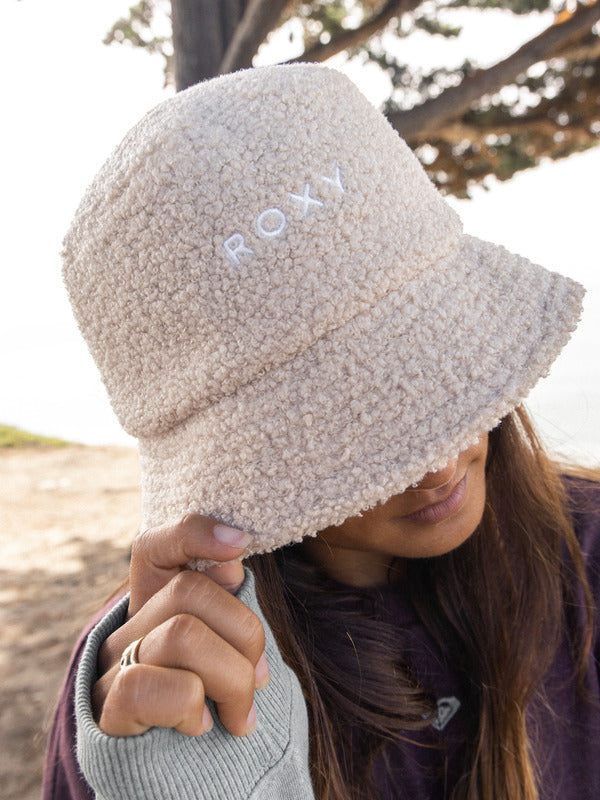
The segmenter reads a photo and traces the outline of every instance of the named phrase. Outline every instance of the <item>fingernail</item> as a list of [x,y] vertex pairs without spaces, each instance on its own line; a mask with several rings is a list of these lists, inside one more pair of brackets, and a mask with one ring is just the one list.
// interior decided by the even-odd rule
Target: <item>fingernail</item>
[[263,689],[268,685],[270,678],[270,673],[265,653],[263,653],[258,662],[255,668],[255,683],[256,689]]
[[207,732],[211,730],[214,724],[214,721],[210,711],[206,705],[204,707],[202,717],[203,732]]
[[253,733],[256,729],[257,721],[256,707],[254,703],[253,704],[247,719],[246,729],[246,733],[249,734]]
[[221,543],[229,546],[240,547],[246,547],[252,540],[252,536],[239,530],[230,527],[225,525],[218,524],[213,528],[214,537]]

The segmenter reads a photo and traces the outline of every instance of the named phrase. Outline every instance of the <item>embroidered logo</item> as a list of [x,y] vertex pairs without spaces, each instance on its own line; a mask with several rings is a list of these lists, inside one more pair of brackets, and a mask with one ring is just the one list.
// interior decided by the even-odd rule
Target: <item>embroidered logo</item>
[[437,700],[437,712],[435,720],[432,724],[432,727],[436,730],[440,731],[444,729],[460,708],[461,704],[459,700],[455,697],[445,697]]
[[[277,207],[270,207],[261,211],[257,216],[254,223],[256,234],[263,240],[272,240],[281,236],[287,227],[288,221],[285,212]],[[230,262],[237,266],[242,265],[241,257],[250,257],[255,253],[246,242],[246,236],[240,232],[235,232],[226,239],[223,244],[224,253]],[[325,202],[317,197],[317,190],[312,188],[309,183],[304,183],[301,193],[288,192],[289,199],[301,212],[303,218],[307,217],[312,211],[324,206]],[[321,181],[336,188],[342,194],[346,194],[339,165],[335,161],[333,175],[323,175],[319,177]]]

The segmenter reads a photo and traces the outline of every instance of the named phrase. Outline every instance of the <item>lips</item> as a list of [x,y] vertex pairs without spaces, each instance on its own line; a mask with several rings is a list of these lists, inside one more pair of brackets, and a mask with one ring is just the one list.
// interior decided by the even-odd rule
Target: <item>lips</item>
[[404,519],[422,523],[435,523],[440,522],[448,518],[457,512],[462,506],[466,496],[467,475],[465,474],[462,479],[446,492],[445,496],[428,503],[412,512],[401,517]]

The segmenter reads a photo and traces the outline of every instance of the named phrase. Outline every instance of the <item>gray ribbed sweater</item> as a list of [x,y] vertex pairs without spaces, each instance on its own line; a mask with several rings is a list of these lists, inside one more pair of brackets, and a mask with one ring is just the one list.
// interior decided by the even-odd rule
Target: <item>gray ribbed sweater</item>
[[237,596],[259,616],[265,628],[267,657],[272,678],[267,688],[256,693],[258,723],[256,731],[248,737],[236,738],[227,732],[214,712],[215,724],[211,731],[199,737],[187,737],[170,728],[153,728],[140,736],[119,738],[107,736],[97,726],[92,715],[90,697],[96,674],[97,655],[102,642],[125,621],[128,603],[127,596],[105,616],[89,636],[78,671],[76,686],[77,749],[79,762],[86,779],[95,792],[97,800],[239,800],[310,800],[314,797],[308,769],[308,724],[306,708],[299,683],[293,671],[285,665],[256,600],[253,575],[247,571],[245,583]]

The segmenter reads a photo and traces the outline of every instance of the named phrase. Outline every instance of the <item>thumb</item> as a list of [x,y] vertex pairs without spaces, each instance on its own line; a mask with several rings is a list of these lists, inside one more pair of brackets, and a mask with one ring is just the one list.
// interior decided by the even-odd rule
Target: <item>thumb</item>
[[190,514],[177,523],[145,531],[134,540],[130,565],[130,615],[134,614],[184,567],[195,560],[208,560],[226,562],[221,566],[208,568],[207,575],[234,594],[244,581],[244,571],[240,560],[246,547],[252,540],[251,536],[203,516]]
[[[214,581],[235,595],[242,585],[244,580],[244,570],[240,560],[236,560],[224,564],[220,564],[209,567],[204,570],[205,574]],[[238,530],[231,528],[220,523],[216,523],[213,528],[212,534],[214,539],[222,545],[229,547],[238,548],[241,542],[246,544],[249,537]]]

